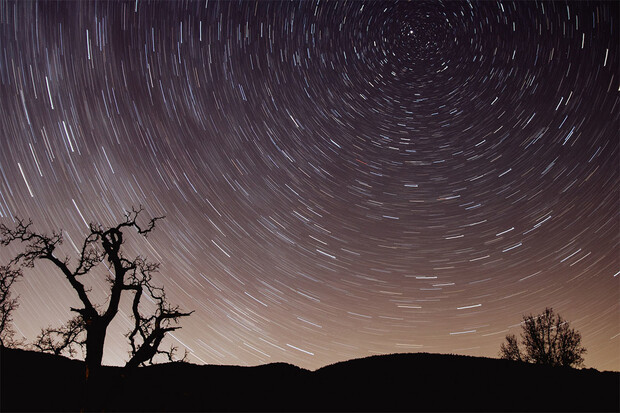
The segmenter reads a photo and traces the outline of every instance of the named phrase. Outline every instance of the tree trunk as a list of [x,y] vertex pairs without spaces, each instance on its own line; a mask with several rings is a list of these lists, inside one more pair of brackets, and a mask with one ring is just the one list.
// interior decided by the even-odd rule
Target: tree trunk
[[100,396],[102,392],[100,387],[102,383],[100,375],[107,324],[100,323],[95,322],[86,328],[87,332],[86,343],[85,374],[85,401],[83,410],[88,411],[99,411],[103,409],[103,401]]
[[86,379],[92,373],[100,369],[102,361],[106,330],[106,325],[99,325],[97,326],[91,326],[87,327],[86,350],[85,365],[86,363]]

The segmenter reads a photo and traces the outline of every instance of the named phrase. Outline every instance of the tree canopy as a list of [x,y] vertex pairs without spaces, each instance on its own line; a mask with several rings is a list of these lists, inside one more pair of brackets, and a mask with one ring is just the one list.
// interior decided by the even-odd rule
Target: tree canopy
[[565,320],[551,308],[546,308],[542,314],[536,315],[523,316],[521,340],[521,349],[516,336],[511,334],[506,336],[506,342],[500,346],[500,357],[505,359],[557,366],[579,367],[583,365],[583,355],[587,351],[581,344],[581,334],[570,327],[569,322]]

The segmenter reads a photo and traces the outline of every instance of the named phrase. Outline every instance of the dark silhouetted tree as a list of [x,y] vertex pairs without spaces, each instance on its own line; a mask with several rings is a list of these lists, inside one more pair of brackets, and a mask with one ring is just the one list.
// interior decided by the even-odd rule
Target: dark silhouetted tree
[[520,361],[524,361],[519,348],[517,339],[515,335],[511,334],[506,336],[506,343],[501,344],[500,349],[500,354],[502,358],[511,360]]
[[32,345],[36,349],[42,352],[48,352],[57,355],[65,355],[69,357],[74,357],[79,347],[83,352],[86,343],[85,338],[85,325],[80,315],[76,315],[61,327],[57,328],[48,327],[43,329]]
[[[132,349],[127,366],[135,366],[151,361],[156,354],[165,353],[172,357],[174,348],[167,352],[158,349],[166,333],[179,328],[173,325],[182,317],[188,316],[193,312],[181,312],[178,307],[168,304],[163,288],[152,286],[152,275],[159,269],[159,264],[147,262],[141,255],[129,260],[120,250],[124,242],[124,231],[133,230],[146,238],[155,227],[157,221],[163,217],[152,218],[146,226],[138,225],[137,218],[143,210],[141,207],[125,214],[124,221],[115,226],[107,227],[97,224],[90,224],[88,234],[82,244],[76,265],[71,268],[69,258],[60,258],[54,253],[63,240],[61,232],[53,232],[50,236],[32,231],[32,221],[18,220],[14,229],[0,224],[0,244],[5,246],[17,242],[26,244],[24,251],[11,260],[10,265],[33,267],[36,260],[48,260],[59,270],[75,292],[81,303],[81,308],[70,308],[78,315],[59,329],[44,329],[34,345],[41,350],[58,354],[65,352],[72,354],[76,345],[85,345],[86,377],[100,369],[107,329],[118,312],[121,295],[133,292],[132,313],[136,327],[128,335]],[[106,280],[110,286],[106,308],[102,309],[93,302],[81,278],[103,261],[107,261]],[[147,294],[156,305],[155,315],[144,316],[140,311],[141,300]]]
[[581,334],[570,327],[570,324],[550,308],[546,308],[543,313],[536,316],[531,315],[523,317],[521,341],[524,350],[520,349],[515,335],[506,335],[506,342],[500,346],[500,358],[539,364],[543,364],[555,366],[562,366],[579,367],[583,365],[583,355],[587,350],[581,346]]
[[0,266],[0,347],[16,347],[24,342],[15,339],[15,331],[12,322],[13,313],[18,307],[18,302],[17,297],[13,297],[11,289],[13,285],[22,275],[21,269],[15,269],[10,266]]

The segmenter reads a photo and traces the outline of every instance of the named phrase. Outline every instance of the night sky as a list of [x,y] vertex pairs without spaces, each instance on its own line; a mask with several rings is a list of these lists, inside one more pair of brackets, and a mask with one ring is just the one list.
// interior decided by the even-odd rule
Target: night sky
[[[2,2],[0,9],[0,222],[12,225],[13,216],[31,218],[39,231],[63,228],[65,253],[74,254],[91,221],[111,225],[118,223],[126,209],[143,204],[141,219],[166,215],[146,241],[137,238],[127,244],[128,254],[141,254],[162,264],[156,284],[165,285],[170,301],[195,312],[167,342],[188,349],[193,363],[254,365],[282,361],[313,369],[341,360],[395,352],[427,352],[496,357],[506,333],[519,333],[522,314],[537,314],[550,305],[583,334],[586,367],[620,370],[619,143],[618,3],[554,2],[162,2]],[[32,340],[43,326],[62,324],[79,301],[63,276],[43,261],[16,286],[22,303],[14,318],[19,334]],[[125,307],[112,324],[103,363],[118,364],[127,359],[130,307]],[[105,300],[105,276],[100,272],[87,281],[102,304]],[[0,262],[6,262],[17,249],[0,250]]]

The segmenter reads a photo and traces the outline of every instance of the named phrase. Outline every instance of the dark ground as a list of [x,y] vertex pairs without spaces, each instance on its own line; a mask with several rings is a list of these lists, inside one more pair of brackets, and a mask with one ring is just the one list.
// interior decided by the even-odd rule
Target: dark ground
[[99,411],[613,411],[620,412],[620,373],[547,367],[487,358],[420,353],[377,356],[334,364],[312,372],[287,364],[279,363],[253,367],[198,365],[179,363],[157,365],[138,369],[131,373],[117,367],[105,367],[98,381],[97,392],[85,401],[84,363],[51,355],[3,348],[0,357],[0,408],[3,412],[18,411],[80,411],[85,406],[97,406]]

